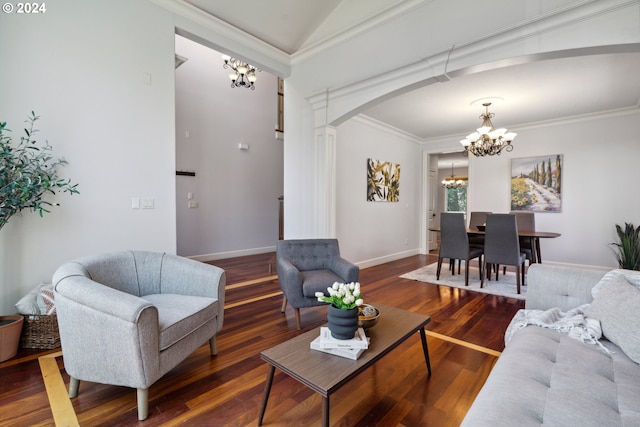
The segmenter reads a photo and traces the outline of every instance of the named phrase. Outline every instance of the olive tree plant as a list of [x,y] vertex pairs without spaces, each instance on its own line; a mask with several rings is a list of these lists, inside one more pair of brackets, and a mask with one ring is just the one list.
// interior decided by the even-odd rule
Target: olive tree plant
[[58,175],[58,167],[67,163],[64,159],[55,159],[52,154],[52,147],[47,141],[43,144],[38,144],[34,137],[37,132],[35,124],[39,117],[32,111],[25,123],[24,135],[18,141],[14,141],[11,136],[11,130],[7,128],[7,122],[0,122],[0,230],[12,216],[26,209],[36,212],[41,216],[49,212],[49,208],[58,203],[52,203],[48,198],[59,192],[78,194],[77,184],[73,184],[70,179],[61,179]]

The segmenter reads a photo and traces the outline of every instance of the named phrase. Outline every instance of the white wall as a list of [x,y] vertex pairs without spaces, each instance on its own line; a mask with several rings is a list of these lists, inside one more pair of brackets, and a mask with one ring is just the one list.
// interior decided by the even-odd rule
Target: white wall
[[[345,258],[364,267],[404,257],[418,253],[419,241],[419,211],[422,187],[421,182],[421,147],[409,138],[374,124],[371,121],[356,117],[337,127],[337,200],[336,233],[340,243],[341,255]],[[401,166],[399,202],[367,202],[366,197],[367,192],[366,165],[369,158],[396,163]]]
[[[52,143],[56,155],[65,157],[70,164],[60,172],[79,184],[80,195],[56,197],[61,204],[43,218],[27,211],[22,217],[14,217],[0,233],[0,313],[14,313],[13,304],[39,281],[50,281],[52,274],[61,263],[80,256],[121,249],[139,249],[175,252],[176,244],[175,232],[174,61],[174,29],[169,14],[145,0],[83,1],[60,0],[47,4],[47,13],[39,15],[0,14],[0,55],[2,62],[0,121],[7,121],[18,138],[25,119],[32,109],[41,116],[39,139]],[[155,198],[155,210],[131,209],[131,197]],[[148,74],[150,85],[144,82]]]
[[616,240],[615,225],[630,222],[640,226],[640,199],[637,188],[640,153],[640,111],[629,114],[605,116],[526,129],[518,129],[513,152],[487,158],[471,158],[470,167],[469,210],[508,212],[510,208],[510,175],[512,158],[563,154],[562,213],[536,213],[536,228],[543,231],[554,231],[563,234],[558,238],[541,240],[543,261],[562,263],[613,267],[617,265],[609,244]]
[[[258,72],[255,90],[243,88],[231,88],[227,70],[223,69],[220,53],[176,35],[176,53],[189,59],[176,70],[176,127],[177,169],[197,172],[195,177],[177,176],[177,253],[183,256],[195,256],[199,259],[211,259],[274,250],[278,235],[278,197],[283,195],[283,142],[275,139],[275,125],[277,121],[277,78],[266,72]],[[198,209],[188,209],[187,193],[193,193],[192,202],[198,202]],[[237,148],[240,143],[249,145],[248,151]]]

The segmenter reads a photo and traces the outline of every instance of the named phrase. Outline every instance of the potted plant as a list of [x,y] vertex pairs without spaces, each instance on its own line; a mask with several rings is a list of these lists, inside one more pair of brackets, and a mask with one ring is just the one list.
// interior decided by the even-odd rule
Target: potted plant
[[349,339],[353,338],[358,327],[358,307],[363,304],[363,299],[358,282],[348,284],[335,282],[332,286],[327,288],[329,297],[320,291],[315,294],[319,301],[330,303],[328,310],[328,327],[333,337],[337,339]]
[[[27,125],[24,130],[24,134],[18,141],[14,141],[6,122],[0,122],[0,229],[6,225],[10,218],[26,209],[36,212],[41,216],[49,212],[50,207],[58,204],[49,201],[46,196],[52,196],[59,192],[78,194],[77,184],[72,184],[70,180],[59,178],[57,168],[68,163],[63,159],[55,159],[52,154],[52,146],[47,142],[39,145],[33,136],[38,132],[34,125],[39,118],[33,111],[26,121]],[[1,316],[0,321],[0,343],[2,347],[0,354],[0,361],[13,357],[16,353],[23,321],[22,316]],[[13,345],[15,339],[15,351]]]
[[616,224],[616,230],[618,238],[618,241],[610,244],[617,248],[614,252],[620,268],[622,269],[635,270],[640,270],[640,226],[636,228],[632,223],[625,223],[624,230],[620,225]]

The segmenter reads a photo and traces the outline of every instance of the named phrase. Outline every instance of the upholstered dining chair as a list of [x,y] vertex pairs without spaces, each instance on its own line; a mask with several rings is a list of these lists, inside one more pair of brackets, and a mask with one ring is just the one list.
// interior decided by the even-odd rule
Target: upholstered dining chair
[[55,302],[65,371],[70,375],[69,398],[77,397],[80,381],[137,388],[138,420],[148,418],[148,391],[150,386],[208,341],[211,355],[217,354],[216,335],[223,325],[223,317],[226,274],[220,268],[190,259],[162,253],[135,251],[123,251],[81,258],[64,264],[58,268],[53,277]]
[[281,310],[284,314],[288,302],[293,307],[294,311],[297,329],[301,330],[300,308],[327,304],[318,300],[314,293],[319,292],[327,293],[327,288],[336,282],[345,283],[357,282],[359,278],[359,267],[340,257],[338,239],[299,239],[295,240],[281,240],[277,242],[276,251],[276,264],[279,284],[284,296]]
[[[526,250],[530,263],[541,262],[541,259],[539,249],[539,239],[527,237],[520,237],[520,242],[521,250]],[[525,211],[512,211],[511,214],[516,215],[518,230],[523,231],[535,231],[535,215],[533,212]]]
[[[526,254],[520,250],[516,215],[506,214],[492,214],[487,216],[485,234],[484,257],[484,269],[487,273],[487,279],[490,280],[491,269],[490,265],[516,266],[516,271],[517,293],[520,294],[521,290],[521,283],[524,284]],[[481,289],[484,284],[484,275],[481,279]],[[496,282],[498,279],[498,273],[499,267],[496,270]]]
[[464,216],[462,213],[452,213],[442,212],[440,219],[441,240],[438,257],[437,272],[437,279],[439,280],[443,258],[448,258],[451,260],[465,260],[465,285],[468,286],[469,276],[469,263],[471,259],[478,258],[480,279],[482,279],[482,262],[483,248],[472,246],[469,243],[468,235],[466,231]]
[[[479,226],[484,226],[486,222],[486,216],[493,212],[487,211],[471,211],[470,214],[469,224],[469,228],[476,228]],[[483,247],[484,244],[484,235],[473,235],[469,237],[469,244]]]

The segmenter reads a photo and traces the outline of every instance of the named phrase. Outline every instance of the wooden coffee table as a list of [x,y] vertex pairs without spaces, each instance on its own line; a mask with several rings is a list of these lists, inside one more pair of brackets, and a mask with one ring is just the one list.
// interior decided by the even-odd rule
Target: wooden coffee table
[[322,425],[329,426],[329,397],[336,391],[418,331],[419,330],[428,374],[431,375],[431,368],[424,326],[432,319],[428,316],[374,303],[374,305],[381,313],[378,323],[366,332],[371,341],[369,347],[356,361],[310,349],[310,344],[319,334],[319,328],[312,330],[262,352],[259,356],[269,364],[262,404],[257,425],[262,423],[276,367],[323,396]]

